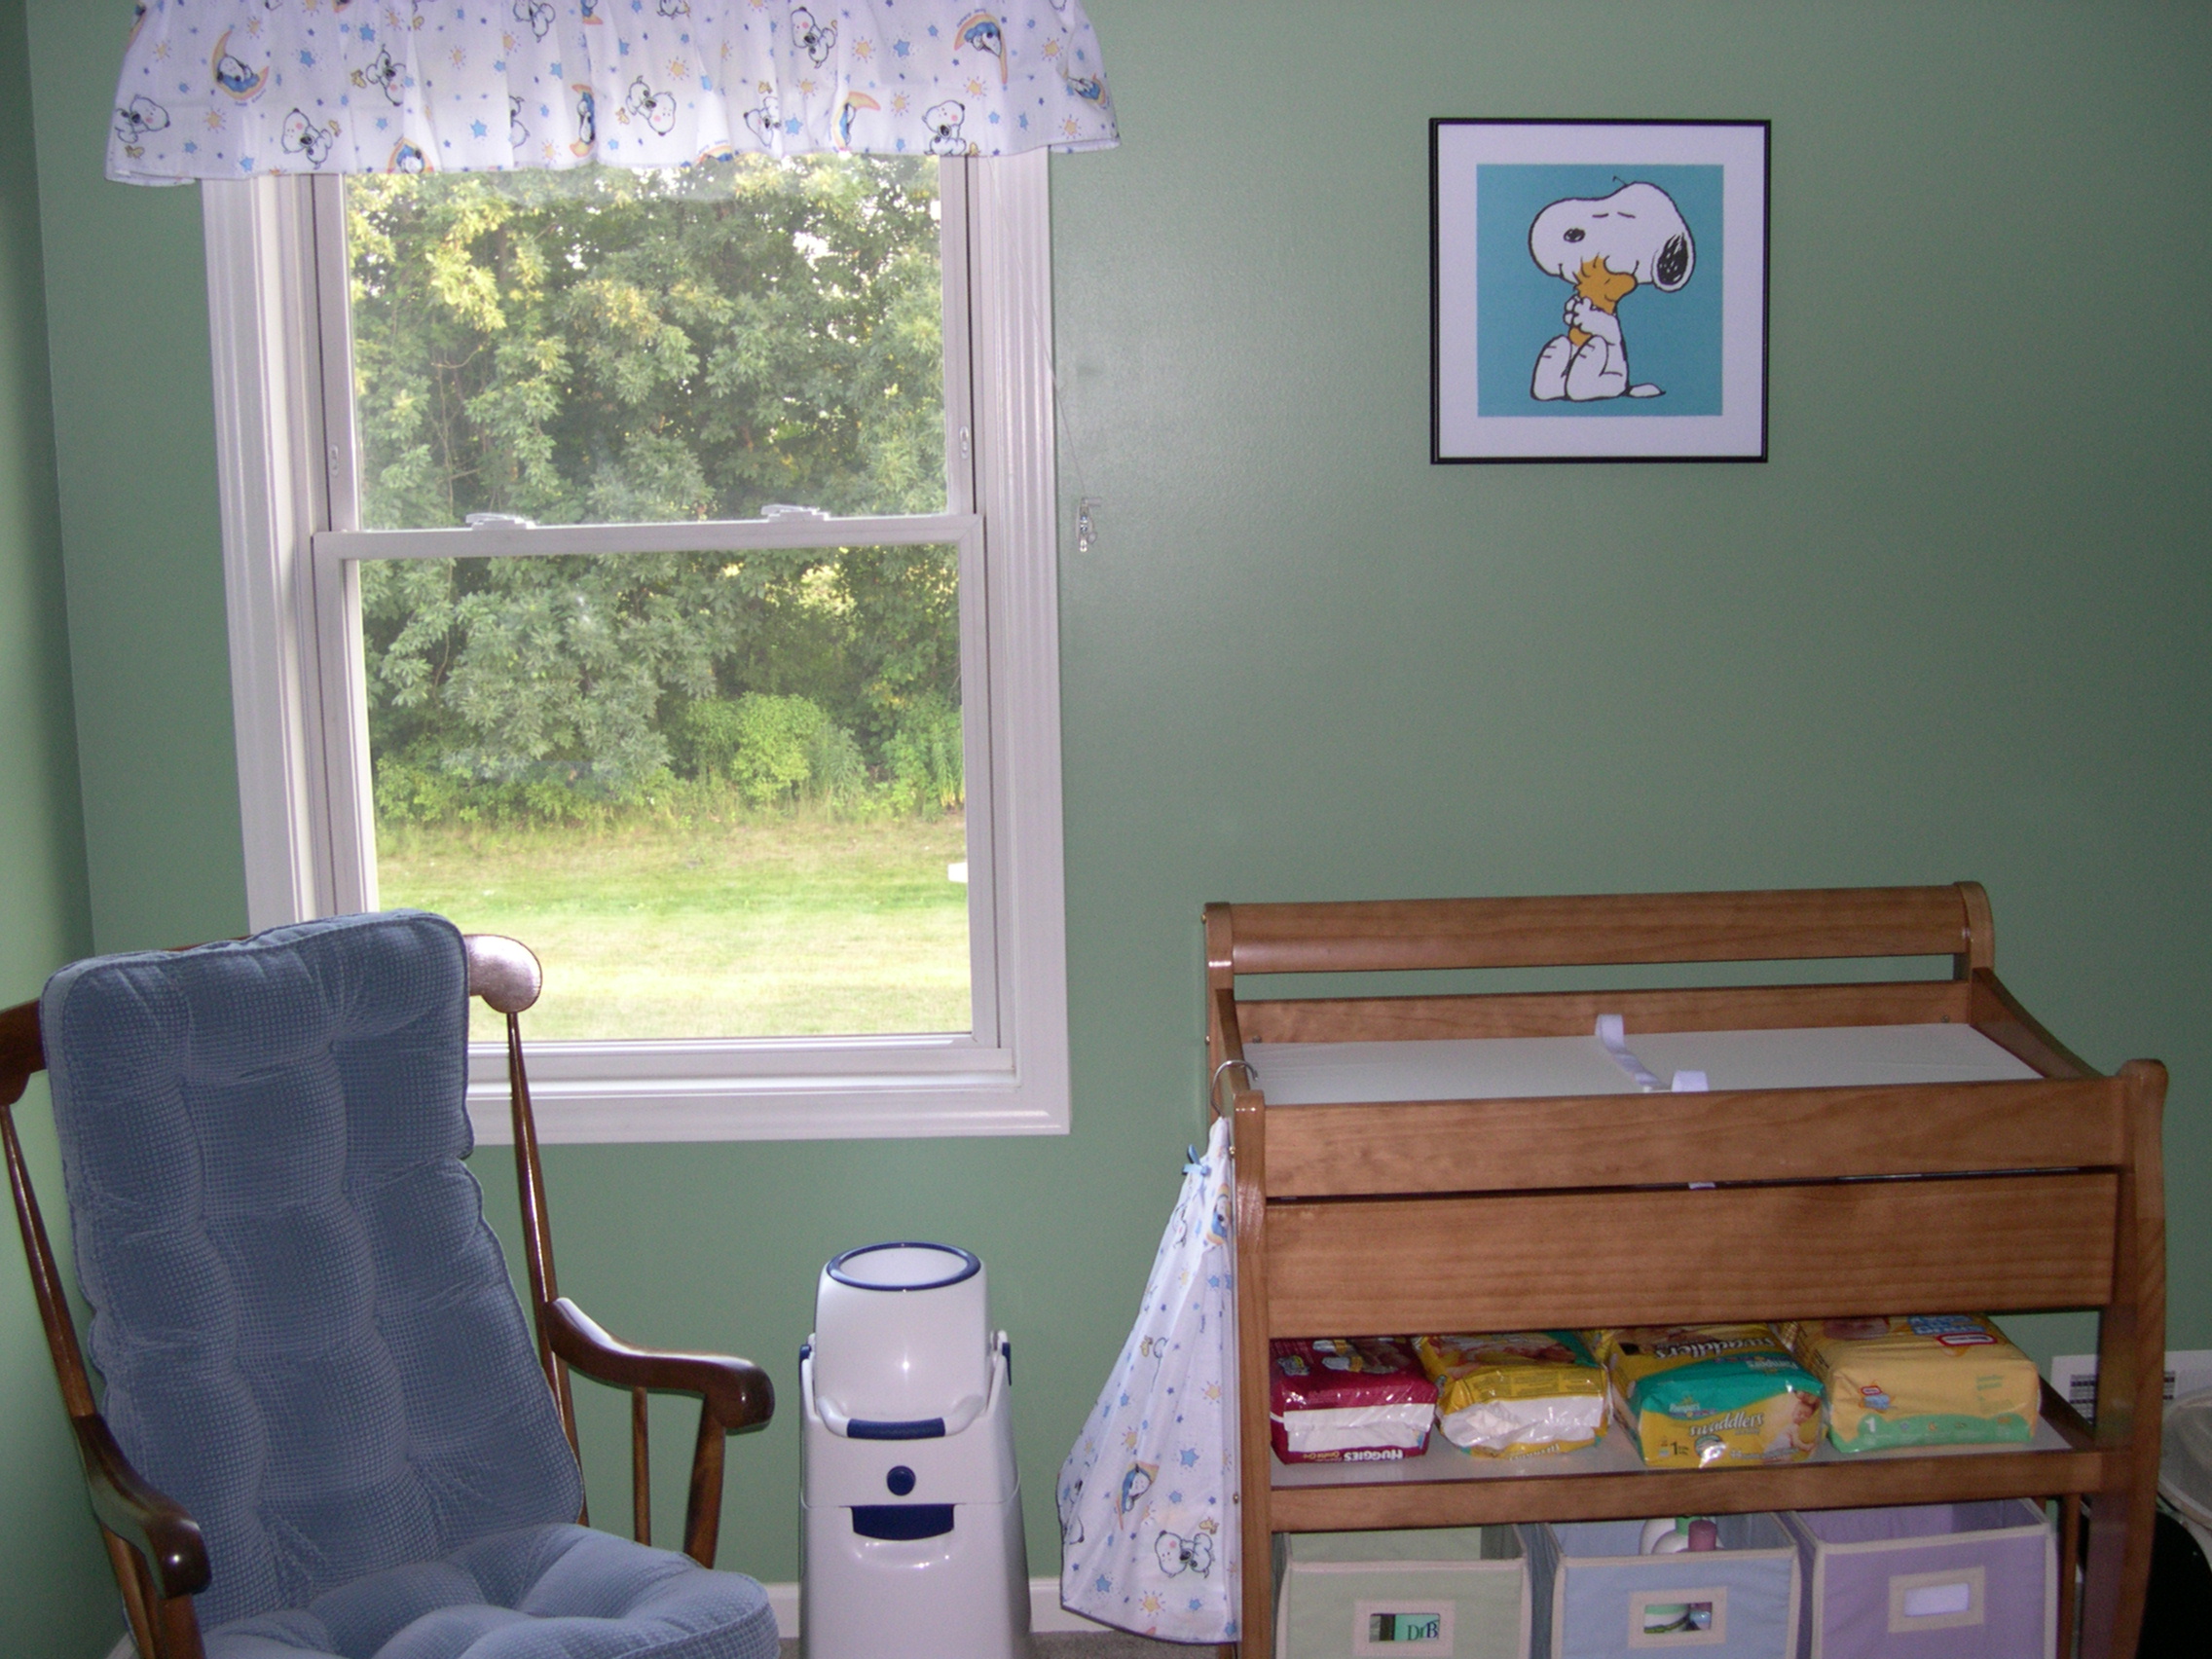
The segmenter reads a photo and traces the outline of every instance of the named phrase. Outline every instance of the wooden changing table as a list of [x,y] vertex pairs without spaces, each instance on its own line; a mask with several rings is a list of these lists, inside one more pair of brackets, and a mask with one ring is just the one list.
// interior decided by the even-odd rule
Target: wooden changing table
[[[2083,1495],[2095,1508],[2081,1621],[2083,1652],[2100,1659],[2132,1656],[2150,1565],[2165,1339],[2160,1064],[2137,1059],[2103,1077],[2044,1031],[1994,977],[1990,905],[1976,886],[1207,906],[1211,1103],[1233,1113],[1239,1332],[1243,1653],[1272,1654],[1273,1533],[2029,1497],[2060,1502],[2063,1563],[2073,1560]],[[1817,1456],[1792,1465],[1650,1471],[1622,1436],[1565,1457],[1469,1458],[1433,1436],[1428,1456],[1397,1464],[1281,1465],[1269,1447],[1269,1339],[1896,1313],[2096,1309],[2101,1367],[2093,1429],[2046,1385],[2044,1422],[2030,1448]],[[1238,976],[1930,956],[1951,958],[1949,979],[1599,991],[1239,999]],[[1591,1036],[1600,1014],[1617,1013],[1646,1068],[1709,1066],[1712,1093],[1641,1092]],[[2074,1572],[2061,1571],[2060,1653],[2072,1650]]]

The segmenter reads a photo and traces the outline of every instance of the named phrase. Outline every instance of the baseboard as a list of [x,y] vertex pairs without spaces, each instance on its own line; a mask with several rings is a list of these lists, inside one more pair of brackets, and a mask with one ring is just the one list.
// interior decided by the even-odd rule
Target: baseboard
[[784,1640],[795,1640],[799,1633],[799,1585],[793,1581],[764,1583],[763,1587],[766,1591],[777,1621],[779,1637]]
[[[1031,1628],[1034,1632],[1050,1634],[1098,1631],[1110,1628],[1068,1611],[1061,1605],[1058,1579],[1039,1577],[1029,1580]],[[799,1636],[799,1586],[795,1581],[764,1584],[778,1626],[780,1638],[793,1641]],[[105,1659],[136,1659],[136,1651],[128,1631],[109,1652]]]
[[1112,1628],[1068,1610],[1061,1605],[1059,1578],[1031,1578],[1030,1589],[1032,1631],[1042,1633],[1076,1633],[1104,1631]]
[[[1046,1634],[1094,1632],[1110,1628],[1066,1610],[1061,1604],[1058,1578],[1036,1577],[1029,1580],[1031,1630]],[[777,1582],[764,1585],[777,1619],[780,1638],[793,1641],[799,1634],[799,1588],[796,1582]],[[129,1659],[127,1652],[109,1659]]]

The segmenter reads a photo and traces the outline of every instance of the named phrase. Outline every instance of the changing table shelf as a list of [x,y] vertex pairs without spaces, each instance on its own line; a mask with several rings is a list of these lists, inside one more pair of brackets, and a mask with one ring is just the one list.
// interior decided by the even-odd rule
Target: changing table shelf
[[1473,1457],[1432,1433],[1426,1454],[1393,1462],[1285,1464],[1271,1455],[1271,1510],[1277,1530],[1351,1530],[1608,1518],[1636,1513],[1714,1513],[1888,1504],[1914,1500],[1904,1489],[1924,1480],[1936,1493],[1934,1502],[2095,1492],[2109,1473],[2086,1426],[2046,1386],[2046,1416],[2027,1446],[1962,1447],[1842,1455],[1824,1439],[1808,1461],[1775,1466],[1661,1470],[1646,1465],[1617,1417],[1597,1446],[1565,1455],[1502,1458]]
[[[2029,1017],[1993,974],[1989,906],[1978,886],[1945,888],[1208,906],[1208,1017],[1214,1108],[1234,1114],[1241,1427],[1242,1507],[1244,1652],[1272,1651],[1271,1543],[1272,1533],[2031,1497],[2059,1499],[2069,1560],[2083,1495],[2098,1505],[2082,1620],[2083,1651],[2106,1659],[2132,1652],[2148,1572],[2163,1348],[2162,1067],[2143,1060],[2102,1077]],[[2092,1430],[2051,1391],[2031,1446],[1843,1456],[1826,1446],[1802,1464],[1648,1470],[1618,1423],[1598,1447],[1566,1456],[1481,1460],[1441,1443],[1404,1463],[1281,1465],[1268,1447],[1269,1339],[1913,1312],[2087,1309],[2100,1313],[2098,1425]],[[1390,997],[1238,997],[1241,976],[1915,956],[1948,957],[1951,977],[1892,982]],[[1621,1015],[1625,1060],[1591,1034],[1600,1014]],[[1661,1091],[1679,1071],[1705,1072],[1707,1092],[1647,1092],[1638,1073]]]

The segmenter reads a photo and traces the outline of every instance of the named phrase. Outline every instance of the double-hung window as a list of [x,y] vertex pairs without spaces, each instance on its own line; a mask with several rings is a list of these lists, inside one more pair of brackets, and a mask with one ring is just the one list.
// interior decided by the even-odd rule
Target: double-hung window
[[[408,903],[525,940],[545,960],[546,995],[532,1018],[534,1090],[548,1140],[704,1139],[1063,1131],[1067,1101],[1046,158],[749,157],[680,170],[256,179],[204,186],[234,684],[252,925]],[[491,1100],[500,1054],[485,1041],[471,1085]]]

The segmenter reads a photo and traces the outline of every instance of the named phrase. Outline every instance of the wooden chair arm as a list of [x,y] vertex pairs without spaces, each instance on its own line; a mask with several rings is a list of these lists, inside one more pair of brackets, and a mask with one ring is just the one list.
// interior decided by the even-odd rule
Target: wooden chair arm
[[12,1105],[21,1097],[30,1075],[45,1066],[38,1016],[39,1005],[34,999],[0,1011],[0,1105]]
[[645,1390],[671,1390],[696,1394],[702,1402],[688,1488],[684,1527],[684,1552],[703,1567],[714,1567],[718,1544],[726,1432],[759,1429],[773,1417],[774,1391],[767,1374],[748,1360],[720,1355],[645,1350],[615,1341],[565,1297],[557,1297],[543,1307],[539,1329],[558,1358],[599,1382],[630,1388],[633,1406],[633,1494],[636,1535],[641,1543],[648,1540],[649,1519],[646,1493]]
[[172,1600],[196,1594],[209,1584],[210,1568],[201,1529],[183,1508],[144,1481],[132,1466],[100,1416],[72,1418],[92,1509],[101,1525],[138,1552],[153,1574],[162,1598]]
[[554,1300],[546,1309],[546,1326],[554,1352],[583,1374],[603,1382],[625,1387],[686,1392],[701,1396],[711,1417],[728,1432],[745,1432],[767,1424],[774,1412],[774,1392],[771,1380],[763,1370],[746,1359],[713,1354],[648,1350],[616,1341],[565,1296]]

